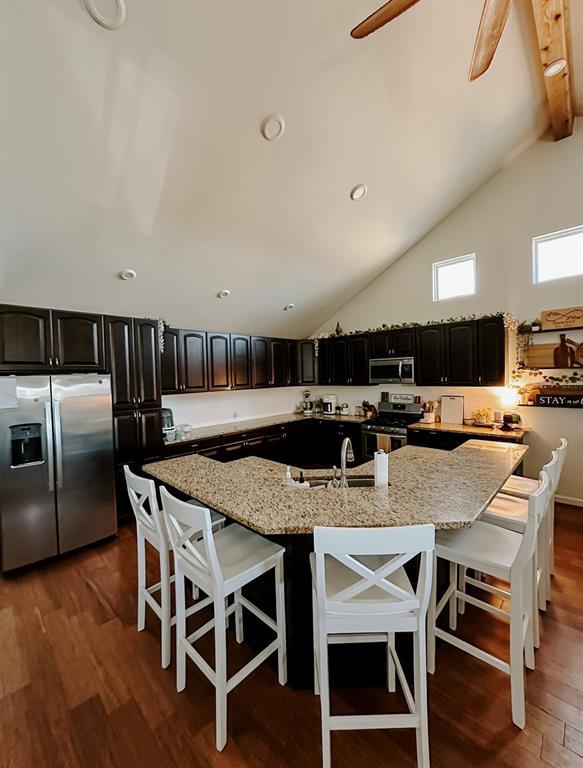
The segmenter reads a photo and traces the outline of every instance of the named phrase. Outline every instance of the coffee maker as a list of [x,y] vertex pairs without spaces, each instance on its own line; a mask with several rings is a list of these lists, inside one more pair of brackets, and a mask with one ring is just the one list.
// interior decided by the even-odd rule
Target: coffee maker
[[335,416],[336,410],[337,399],[336,395],[331,394],[323,395],[323,415],[328,416]]

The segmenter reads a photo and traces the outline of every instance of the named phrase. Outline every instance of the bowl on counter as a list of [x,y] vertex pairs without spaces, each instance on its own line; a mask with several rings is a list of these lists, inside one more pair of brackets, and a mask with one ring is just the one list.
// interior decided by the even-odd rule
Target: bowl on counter
[[472,426],[475,424],[475,420],[472,418],[464,418],[463,421],[464,425],[468,426]]

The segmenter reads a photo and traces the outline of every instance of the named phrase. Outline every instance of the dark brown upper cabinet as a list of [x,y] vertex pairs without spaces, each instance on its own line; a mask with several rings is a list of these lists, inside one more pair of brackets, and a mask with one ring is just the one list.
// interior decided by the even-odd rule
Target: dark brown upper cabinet
[[141,408],[159,408],[161,404],[161,391],[160,358],[158,322],[154,320],[134,318],[135,371],[136,375],[136,389],[137,405]]
[[440,385],[444,383],[444,329],[442,325],[431,325],[417,328],[415,367],[415,377],[417,385]]
[[299,383],[298,372],[298,341],[289,339],[286,342],[286,386],[294,386]]
[[377,332],[370,334],[370,347],[369,354],[371,359],[380,358],[384,358],[410,356],[415,353],[415,332],[414,328],[404,328]]
[[313,340],[302,340],[297,342],[298,350],[298,383],[301,385],[315,385],[317,382],[317,360],[315,354],[315,348]]
[[333,383],[332,377],[333,373],[332,368],[332,339],[321,339],[318,343],[317,372],[318,376],[317,384],[324,385]]
[[55,370],[66,371],[98,371],[104,369],[103,333],[103,317],[99,315],[57,310],[51,312],[52,322],[53,356],[53,366]]
[[180,339],[179,341],[180,332],[178,329],[170,328],[166,328],[164,332],[164,349],[161,355],[161,382],[162,394],[175,394],[181,391],[180,386],[179,355]]
[[207,390],[206,342],[206,333],[203,331],[181,330],[179,338],[180,343],[179,350],[180,382],[182,391],[189,392],[199,392]]
[[340,385],[349,385],[352,374],[351,366],[350,343],[350,337],[337,337],[331,339],[330,355],[331,375],[331,384]]
[[251,379],[253,388],[269,387],[271,381],[270,358],[270,339],[263,337],[252,337],[251,342]]
[[369,383],[369,373],[368,369],[369,355],[369,339],[368,335],[363,334],[350,337],[350,370],[348,383],[354,385],[365,385]]
[[483,318],[477,321],[478,355],[478,384],[488,386],[503,386],[505,382],[505,331],[502,317],[494,317],[490,318]]
[[207,332],[207,339],[208,381],[208,389],[212,391],[227,390],[231,388],[231,367],[230,344],[230,335],[226,333]]
[[231,350],[231,367],[232,389],[246,389],[251,388],[251,340],[249,336],[245,335],[231,334],[230,338]]
[[106,357],[106,365],[111,374],[112,401],[114,408],[125,409],[132,409],[136,403],[136,391],[133,318],[106,315],[104,322]]
[[51,341],[50,310],[6,305],[0,305],[0,373],[11,373],[46,370],[51,365]]
[[476,343],[477,327],[474,321],[451,323],[444,326],[444,353],[445,357],[444,376],[444,383],[461,386],[471,386],[477,384],[477,364],[476,355],[477,347]]
[[270,339],[269,344],[270,373],[269,382],[269,386],[283,386],[287,385],[288,372],[287,371],[286,341],[282,339]]

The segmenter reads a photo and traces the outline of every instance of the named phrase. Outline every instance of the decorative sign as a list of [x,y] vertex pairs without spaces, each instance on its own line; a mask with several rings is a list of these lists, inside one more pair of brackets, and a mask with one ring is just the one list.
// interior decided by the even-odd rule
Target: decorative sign
[[535,397],[535,405],[539,406],[563,408],[583,408],[583,394],[560,394],[540,394]]
[[551,310],[545,311],[541,313],[541,326],[542,330],[578,328],[583,327],[583,306]]
[[390,402],[399,403],[414,403],[414,394],[406,394],[390,393]]

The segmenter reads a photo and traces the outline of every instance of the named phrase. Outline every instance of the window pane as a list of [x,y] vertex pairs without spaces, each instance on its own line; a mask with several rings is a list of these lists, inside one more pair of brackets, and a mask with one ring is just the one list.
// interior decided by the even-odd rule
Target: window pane
[[434,300],[441,300],[455,297],[475,294],[475,256],[471,256],[453,260],[447,262],[434,264]]
[[534,238],[535,248],[535,282],[542,282],[555,279],[583,274],[583,227],[572,230],[566,234],[561,233],[554,237],[545,236],[540,238]]

